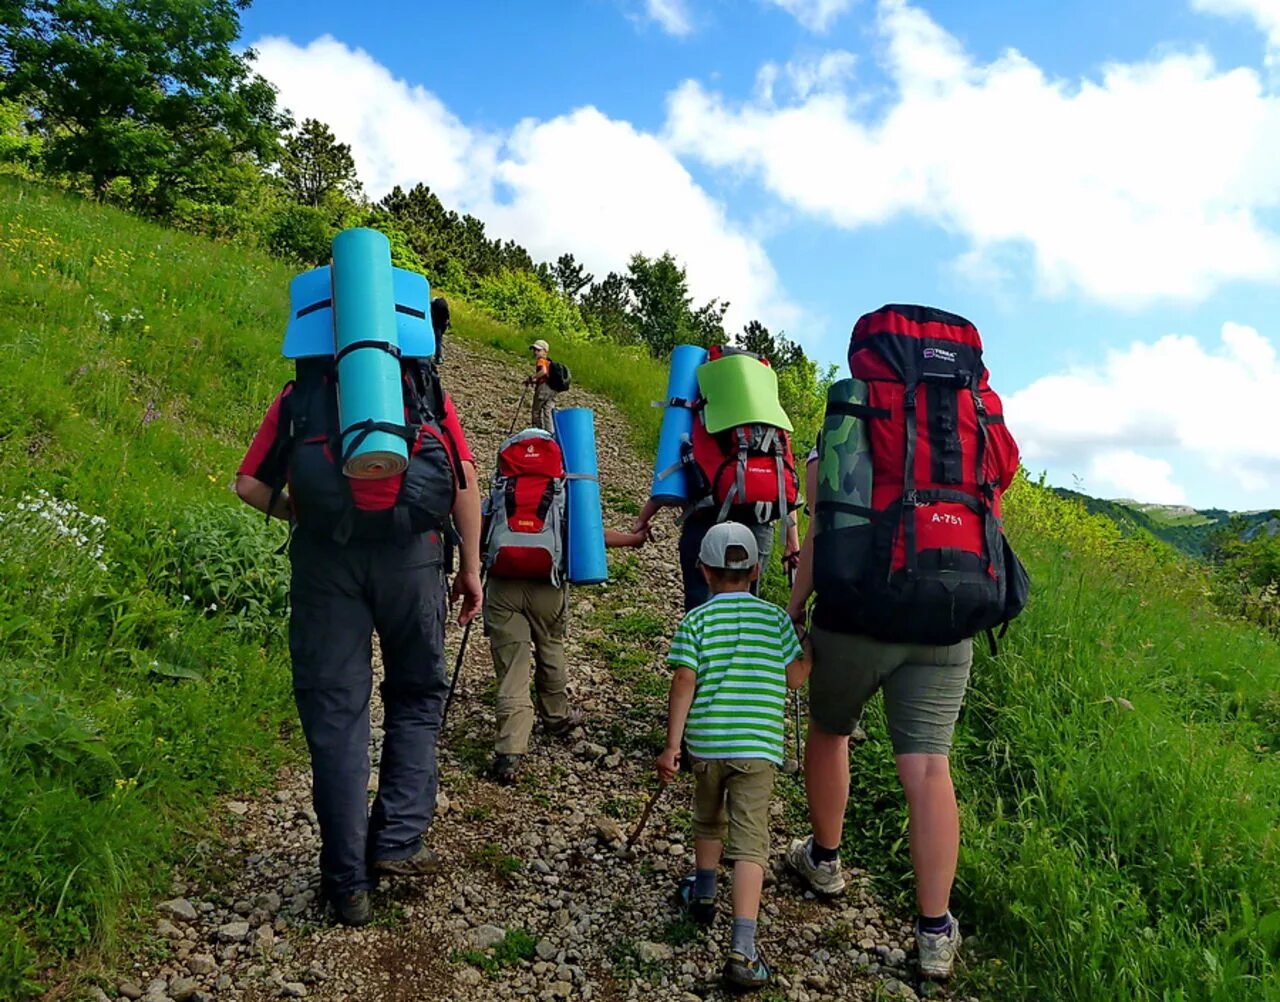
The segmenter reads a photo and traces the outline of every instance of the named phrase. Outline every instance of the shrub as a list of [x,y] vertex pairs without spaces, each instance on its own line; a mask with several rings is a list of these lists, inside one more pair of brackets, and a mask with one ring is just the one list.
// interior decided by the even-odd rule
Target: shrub
[[312,266],[325,263],[329,259],[334,229],[326,212],[320,208],[294,204],[279,210],[269,219],[266,232],[266,247],[277,256]]

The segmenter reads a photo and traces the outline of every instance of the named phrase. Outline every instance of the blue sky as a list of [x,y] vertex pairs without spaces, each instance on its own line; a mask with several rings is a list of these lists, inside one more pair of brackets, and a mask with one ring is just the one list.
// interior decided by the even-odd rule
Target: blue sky
[[963,313],[983,330],[989,365],[1031,469],[1100,495],[1243,509],[1280,505],[1280,447],[1269,423],[1280,389],[1280,4],[1275,0],[1132,0],[1127,4],[900,0],[571,0],[546,4],[297,3],[272,0],[246,12],[243,35],[294,114],[322,118],[352,146],[369,193],[420,181],[543,258],[570,249],[599,275],[622,267],[631,251],[672,251],[686,263],[695,295],[730,299],[735,324],[755,317],[799,340],[819,360],[842,363],[849,329],[859,314],[888,301],[926,302]]

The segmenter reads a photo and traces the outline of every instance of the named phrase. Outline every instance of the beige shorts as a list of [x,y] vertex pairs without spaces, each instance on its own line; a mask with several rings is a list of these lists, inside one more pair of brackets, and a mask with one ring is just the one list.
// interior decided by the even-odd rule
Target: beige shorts
[[813,643],[813,665],[810,680],[810,715],[817,726],[827,733],[849,735],[860,720],[867,702],[878,689],[884,692],[886,717],[895,754],[949,754],[955,725],[965,696],[972,662],[972,639],[948,646],[885,643],[862,635],[838,633],[815,627],[811,632]]
[[724,859],[750,861],[767,868],[770,848],[769,809],[776,772],[775,764],[763,759],[703,759],[693,758],[695,787],[693,827],[696,837],[724,842]]

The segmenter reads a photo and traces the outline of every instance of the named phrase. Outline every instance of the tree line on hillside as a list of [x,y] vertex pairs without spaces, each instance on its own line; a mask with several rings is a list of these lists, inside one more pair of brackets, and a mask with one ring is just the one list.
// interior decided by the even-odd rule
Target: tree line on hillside
[[349,144],[339,142],[327,124],[311,118],[298,123],[278,103],[275,88],[255,71],[253,50],[237,51],[241,15],[251,0],[31,0],[0,3],[0,169],[52,182],[193,232],[254,244],[305,267],[328,260],[331,236],[349,226],[373,226],[390,237],[395,264],[425,273],[435,286],[473,302],[498,319],[559,337],[596,337],[664,359],[676,343],[736,344],[767,357],[779,373],[781,399],[796,424],[799,444],[811,443],[821,418],[823,384],[829,379],[797,344],[754,320],[732,335],[723,325],[729,303],[715,298],[698,305],[689,291],[686,270],[672,253],[632,255],[624,272],[595,277],[568,252],[553,262],[537,261],[515,241],[490,237],[482,220],[449,208],[423,183],[372,201],[363,192]]

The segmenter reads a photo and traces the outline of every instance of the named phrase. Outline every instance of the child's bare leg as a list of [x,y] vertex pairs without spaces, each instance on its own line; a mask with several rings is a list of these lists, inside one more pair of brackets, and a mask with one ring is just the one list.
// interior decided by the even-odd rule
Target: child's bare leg
[[764,879],[764,869],[760,864],[745,860],[738,860],[734,863],[732,897],[733,914],[734,918],[731,949],[751,959],[756,957],[755,935]]
[[717,882],[717,874],[723,845],[721,840],[696,837],[695,842],[695,871],[693,896],[701,900],[715,897]]

